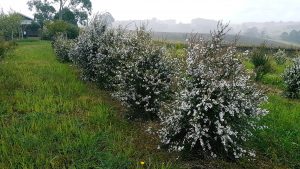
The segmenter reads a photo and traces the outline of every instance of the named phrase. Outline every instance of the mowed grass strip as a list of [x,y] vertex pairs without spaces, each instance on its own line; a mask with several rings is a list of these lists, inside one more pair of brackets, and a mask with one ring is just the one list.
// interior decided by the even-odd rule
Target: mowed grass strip
[[75,70],[67,64],[58,63],[55,58],[49,42],[39,41],[31,42],[20,42],[19,45],[13,55],[9,56],[0,62],[0,169],[13,168],[127,168],[134,165],[131,161],[134,154],[133,147],[133,140],[131,135],[130,128],[126,122],[122,122],[116,119],[111,106],[104,102],[101,92],[88,84],[84,84],[79,78]]

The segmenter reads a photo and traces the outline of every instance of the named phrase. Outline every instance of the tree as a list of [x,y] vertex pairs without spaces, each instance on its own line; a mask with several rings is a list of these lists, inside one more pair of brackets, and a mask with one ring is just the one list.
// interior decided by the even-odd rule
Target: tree
[[259,37],[260,34],[257,27],[254,27],[247,29],[244,33],[245,36],[254,37]]
[[300,31],[294,30],[293,29],[290,33],[284,32],[282,33],[280,37],[281,37],[281,39],[292,42],[300,43]]
[[289,34],[287,32],[283,32],[280,36],[282,40],[288,40]]
[[9,39],[13,40],[14,39],[14,35],[18,33],[21,25],[21,16],[17,13],[13,12],[8,14],[6,14],[2,11],[0,14],[0,34],[6,38],[7,39],[11,38]]
[[59,16],[59,20],[62,20],[63,18],[63,14],[64,8],[68,8],[72,10],[76,16],[78,20],[81,23],[87,20],[87,14],[90,14],[92,8],[92,4],[90,0],[53,0],[55,4],[56,3],[59,3],[59,12],[58,10]]
[[52,22],[46,22],[43,31],[43,37],[41,38],[45,39],[52,40],[56,37],[60,35],[64,35],[68,38],[70,39],[74,39],[78,36],[79,32],[79,28],[75,25],[71,24],[61,20],[56,20]]
[[[63,20],[63,15],[65,11],[66,13],[66,8],[74,14],[77,21],[82,24],[85,24],[87,20],[89,14],[91,14],[92,4],[90,0],[39,0],[30,0],[28,3],[29,8],[31,11],[34,7],[37,13],[36,14],[43,16],[46,20],[50,18],[53,18],[55,13],[56,13],[57,11],[59,20]],[[58,9],[54,8],[58,6]]]
[[55,13],[56,13],[56,9],[53,7],[51,3],[46,0],[40,1],[42,0],[32,0],[27,2],[28,5],[30,10],[34,10],[33,9],[37,12],[34,14],[34,18],[38,20],[38,21],[42,28],[43,26],[45,21],[52,20]]
[[[62,20],[72,24],[77,25],[78,20],[77,20],[75,15],[70,9],[66,8],[65,7],[62,11],[63,15],[62,16]],[[59,19],[60,15],[59,17],[59,13],[56,13],[54,17],[54,19]]]

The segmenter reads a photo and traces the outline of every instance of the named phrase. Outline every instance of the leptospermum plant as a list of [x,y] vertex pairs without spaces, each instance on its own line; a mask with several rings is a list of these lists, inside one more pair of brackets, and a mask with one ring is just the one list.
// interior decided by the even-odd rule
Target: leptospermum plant
[[277,64],[281,65],[285,63],[287,59],[287,55],[285,51],[285,50],[278,49],[278,51],[273,55],[275,60]]
[[65,36],[61,35],[55,37],[54,42],[53,40],[52,45],[58,60],[61,62],[69,62],[71,61],[69,57],[69,53],[72,48],[73,48],[75,44],[74,40],[67,39]]
[[298,57],[293,60],[293,62],[292,66],[291,66],[285,70],[284,75],[283,73],[283,77],[285,84],[286,88],[285,93],[288,98],[300,98],[300,58]]
[[127,54],[128,58],[124,63],[122,68],[117,73],[118,84],[114,96],[118,98],[128,109],[132,118],[140,118],[146,120],[151,120],[158,119],[158,113],[162,103],[170,98],[172,94],[172,81],[177,62],[170,58],[168,58],[166,52],[163,47],[155,46],[152,40],[150,33],[146,31],[144,27],[140,27],[136,31],[129,33],[130,41],[126,45],[124,50]]
[[[73,62],[80,68],[82,72],[82,76],[84,80],[98,82],[103,83],[107,81],[103,82],[97,78],[97,74],[99,74],[97,67],[98,59],[104,55],[102,54],[107,54],[107,46],[105,42],[107,34],[111,25],[110,14],[104,13],[106,14],[97,14],[79,36],[76,43],[73,48],[70,52],[69,55]],[[113,45],[115,44],[110,44]]]
[[166,106],[160,113],[161,125],[162,127],[159,133],[162,145],[172,151],[189,151],[198,152],[200,157],[224,157],[234,160],[246,155],[250,155],[255,156],[254,152],[243,147],[243,143],[252,135],[251,131],[258,127],[255,122],[261,116],[267,114],[266,110],[259,108],[260,104],[268,99],[266,98],[258,88],[250,81],[250,77],[246,73],[242,64],[236,57],[237,54],[235,46],[235,42],[224,45],[223,40],[229,26],[219,23],[217,30],[211,33],[211,38],[208,42],[197,35],[188,40],[187,58],[186,61],[187,68],[180,84],[182,90],[178,91],[177,98],[173,103]]

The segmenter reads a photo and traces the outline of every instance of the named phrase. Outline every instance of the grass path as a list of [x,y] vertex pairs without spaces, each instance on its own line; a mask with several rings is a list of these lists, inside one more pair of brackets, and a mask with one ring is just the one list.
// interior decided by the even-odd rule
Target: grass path
[[112,108],[103,101],[103,93],[92,86],[88,86],[78,79],[76,71],[68,65],[57,62],[54,56],[49,42],[34,41],[36,42],[21,42],[12,56],[9,56],[0,62],[0,169],[11,168],[126,168],[133,165],[130,159],[134,155],[132,138],[129,125],[125,122],[121,122],[114,117]]

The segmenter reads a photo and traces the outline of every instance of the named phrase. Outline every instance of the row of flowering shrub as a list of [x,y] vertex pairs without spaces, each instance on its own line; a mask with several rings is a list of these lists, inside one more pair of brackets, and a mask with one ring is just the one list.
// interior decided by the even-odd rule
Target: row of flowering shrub
[[[141,118],[145,120],[159,120],[161,128],[157,132],[164,147],[171,151],[198,151],[202,156],[223,157],[234,159],[253,153],[243,147],[243,143],[251,135],[251,131],[256,127],[255,123],[260,116],[266,114],[266,110],[260,109],[259,104],[267,99],[262,93],[250,80],[241,63],[236,57],[235,43],[226,47],[222,46],[223,40],[228,26],[220,24],[217,31],[213,33],[209,42],[195,36],[188,41],[188,46],[186,60],[181,62],[170,56],[163,46],[155,45],[149,33],[143,27],[133,31],[126,31],[122,29],[115,29],[110,27],[105,15],[98,15],[79,36],[68,52],[69,57],[82,71],[83,79],[95,82],[101,87],[110,90],[113,96],[121,101],[128,109],[132,116]],[[61,45],[52,45],[56,48]]]

